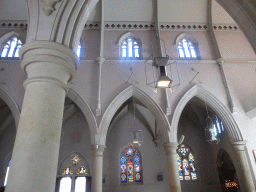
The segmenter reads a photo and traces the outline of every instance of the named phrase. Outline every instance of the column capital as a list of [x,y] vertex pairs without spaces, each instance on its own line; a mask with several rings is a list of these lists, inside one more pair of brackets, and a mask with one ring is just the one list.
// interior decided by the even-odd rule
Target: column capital
[[235,150],[238,151],[244,151],[246,146],[246,142],[248,141],[236,141],[231,143]]
[[171,152],[172,153],[176,153],[177,148],[178,144],[179,143],[173,142],[169,142],[171,143],[167,143],[162,146],[165,148],[165,149],[167,153]]
[[30,76],[44,76],[43,72],[37,73],[33,70],[33,74],[29,74],[29,71],[27,70],[28,66],[32,64],[37,64],[35,65],[39,66],[39,62],[42,65],[38,67],[41,72],[44,68],[50,67],[54,65],[58,65],[60,69],[65,71],[68,72],[69,76],[70,76],[68,80],[70,81],[74,76],[78,65],[78,59],[76,54],[69,48],[65,46],[58,43],[47,41],[34,41],[26,44],[21,47],[20,52],[21,66],[23,71]]
[[103,153],[106,147],[105,145],[91,145],[91,149],[93,153],[93,156],[103,156]]

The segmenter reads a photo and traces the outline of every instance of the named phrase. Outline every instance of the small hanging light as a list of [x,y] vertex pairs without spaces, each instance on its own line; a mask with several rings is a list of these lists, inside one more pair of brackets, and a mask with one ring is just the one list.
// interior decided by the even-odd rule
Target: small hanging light
[[218,144],[220,140],[220,137],[219,139],[218,134],[216,126],[213,121],[210,117],[208,112],[206,103],[205,103],[207,115],[206,121],[206,125],[207,125],[205,129],[205,134],[207,142],[209,142],[211,144],[216,141],[216,144]]

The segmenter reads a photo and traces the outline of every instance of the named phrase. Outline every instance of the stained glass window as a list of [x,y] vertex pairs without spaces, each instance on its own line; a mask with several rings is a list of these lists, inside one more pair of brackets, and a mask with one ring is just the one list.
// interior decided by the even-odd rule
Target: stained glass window
[[179,172],[179,176],[180,180],[195,180],[197,179],[197,175],[195,167],[194,157],[191,151],[186,145],[182,144],[181,144],[179,148],[177,150],[177,161]]
[[74,165],[77,165],[81,160],[81,158],[77,155],[76,155],[71,159],[71,163]]
[[69,168],[71,167],[67,167],[63,170],[62,175],[66,175],[73,174],[73,171]]
[[4,186],[8,185],[7,184],[7,183],[9,172],[10,167],[11,163],[11,158],[8,162],[8,166],[7,166],[5,178],[4,182]]
[[88,173],[85,167],[83,166],[82,166],[78,169],[77,174],[87,174]]
[[0,57],[3,58],[18,58],[19,56],[19,49],[21,48],[22,44],[21,40],[19,39],[15,36],[13,37],[4,44],[2,48]]
[[120,173],[121,179],[121,183],[127,183],[140,182],[142,181],[141,162],[141,158],[138,152],[135,147],[129,146],[126,148],[125,148],[121,155],[120,160],[120,169],[121,167]]
[[193,58],[197,58],[197,55],[195,47],[192,42],[188,40],[185,38],[183,38],[178,44],[178,49],[180,58],[189,58],[189,59]]
[[133,38],[129,37],[128,39],[124,40],[121,46],[121,57],[124,58],[132,59],[133,58],[139,58],[140,56],[140,48],[137,41]]

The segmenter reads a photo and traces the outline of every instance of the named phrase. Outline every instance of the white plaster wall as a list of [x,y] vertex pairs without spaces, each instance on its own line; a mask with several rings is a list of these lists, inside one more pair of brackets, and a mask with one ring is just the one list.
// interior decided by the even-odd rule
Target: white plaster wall
[[12,1],[14,0],[1,0],[0,3],[0,20],[27,20],[27,5],[26,0]]
[[222,6],[218,4],[215,0],[211,0],[212,2],[212,23],[215,24],[213,23],[222,24],[236,24],[235,22],[230,15],[226,12]]
[[158,1],[159,5],[159,21],[162,22],[191,22],[196,23],[194,22],[202,23],[206,23],[207,21],[207,1],[203,0],[181,0],[177,1],[173,0],[160,0],[162,1]]
[[221,54],[221,58],[222,57],[226,59],[242,59],[255,60],[256,58],[256,56],[251,46],[242,31],[237,31],[239,32],[233,31],[228,31],[230,32],[222,31],[215,31],[215,34],[216,38],[219,48]]
[[141,1],[136,0],[132,0],[128,1],[124,0],[106,0],[105,3],[105,21],[152,21],[153,19],[153,13],[152,0],[139,0]]
[[[133,139],[133,135],[130,122],[133,118],[133,114],[129,112],[121,118],[114,126],[108,134],[107,138],[106,149],[104,153],[104,170],[103,175],[107,181],[103,186],[103,192],[114,192],[121,191],[128,192],[132,191],[151,192],[159,191],[164,192],[170,191],[169,187],[169,183],[167,162],[166,153],[163,147],[163,143],[160,136],[160,143],[157,148],[152,139],[153,139],[145,126],[138,119],[139,127],[143,132],[143,143],[139,148],[136,144],[135,147],[141,152],[142,166],[143,184],[121,184],[120,177],[120,155],[123,149],[131,144]],[[163,174],[163,181],[157,181],[157,174]]]

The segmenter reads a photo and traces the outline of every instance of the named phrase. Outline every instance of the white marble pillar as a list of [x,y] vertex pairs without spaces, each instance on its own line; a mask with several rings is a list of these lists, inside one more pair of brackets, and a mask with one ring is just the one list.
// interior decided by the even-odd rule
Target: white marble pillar
[[255,192],[255,187],[251,172],[250,167],[248,162],[249,162],[247,157],[245,149],[246,145],[246,141],[235,141],[237,142],[233,142],[232,144],[235,150],[236,151],[240,162],[239,161],[241,171],[242,171],[242,178],[245,185],[244,187],[246,191],[251,192]]
[[23,70],[27,73],[28,79],[24,82],[25,92],[21,114],[12,156],[12,160],[11,165],[6,192],[54,192],[55,188],[59,149],[61,131],[65,96],[68,90],[67,83],[74,75],[77,67],[77,58],[74,52],[65,46],[57,43],[46,41],[35,41],[31,43],[23,45],[20,51],[21,65]]
[[168,167],[169,177],[170,187],[170,191],[173,192],[181,192],[181,187],[179,177],[178,167],[177,160],[177,155],[176,151],[178,143],[173,142],[169,142],[171,143],[164,144],[164,147],[166,151]]
[[95,145],[91,146],[91,148],[93,157],[92,174],[92,184],[91,186],[92,192],[102,192],[102,188],[103,164],[103,153],[105,149],[105,146],[103,145]]

